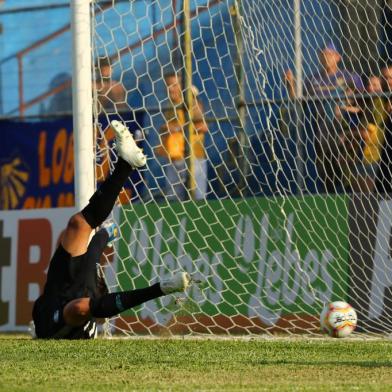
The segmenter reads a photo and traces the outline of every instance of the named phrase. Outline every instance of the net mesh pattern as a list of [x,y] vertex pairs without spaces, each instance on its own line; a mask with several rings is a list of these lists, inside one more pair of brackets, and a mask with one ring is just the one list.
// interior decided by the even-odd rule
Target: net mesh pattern
[[93,1],[94,120],[97,142],[97,181],[102,181],[113,168],[117,160],[110,120],[124,121],[148,157],[147,167],[132,174],[119,198],[118,208],[113,216],[122,234],[102,265],[111,291],[143,287],[180,270],[188,271],[196,282],[187,292],[152,301],[109,321],[111,331],[127,334],[279,334],[318,333],[320,312],[324,305],[335,300],[349,301],[359,313],[358,332],[389,333],[392,275],[390,250],[391,214],[389,197],[391,182],[389,156],[392,127],[390,120],[390,91],[392,87],[392,68],[388,62],[391,12],[388,3],[367,0],[313,1],[212,0],[176,1]]

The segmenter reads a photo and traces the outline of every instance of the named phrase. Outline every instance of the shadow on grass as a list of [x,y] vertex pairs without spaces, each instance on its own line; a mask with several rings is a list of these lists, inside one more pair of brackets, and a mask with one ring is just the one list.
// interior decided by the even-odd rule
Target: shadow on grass
[[[240,365],[251,366],[291,366],[322,367],[324,366],[329,367],[333,366],[337,368],[346,366],[347,367],[377,368],[392,368],[392,361],[346,361],[340,361],[337,359],[336,361],[328,360],[322,361],[324,360],[305,361],[301,360],[297,361],[293,360],[253,360],[245,361],[241,360],[237,361],[212,361],[207,360],[203,361],[203,367],[206,368],[210,367],[213,368],[217,367],[224,368],[227,366],[230,368]],[[150,364],[154,363],[158,366],[177,366],[182,368],[197,367],[197,364],[175,360],[159,360],[158,362],[150,361]],[[142,365],[146,363],[144,360],[130,360],[127,365]]]
[[308,366],[354,366],[366,368],[371,368],[388,367],[392,368],[392,361],[355,361],[357,360],[349,361],[341,361],[337,359],[336,361],[328,360],[324,361],[322,360],[304,361],[282,360],[275,360],[277,361],[270,360],[250,361],[245,363],[255,365],[285,365]]

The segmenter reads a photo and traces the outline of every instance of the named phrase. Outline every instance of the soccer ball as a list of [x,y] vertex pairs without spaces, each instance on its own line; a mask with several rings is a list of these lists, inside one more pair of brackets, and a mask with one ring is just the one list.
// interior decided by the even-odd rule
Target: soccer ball
[[327,334],[332,337],[341,338],[347,337],[356,328],[357,322],[357,315],[355,311],[352,306],[345,302],[341,301],[337,301],[326,305],[322,312],[320,316],[320,323],[321,331]]

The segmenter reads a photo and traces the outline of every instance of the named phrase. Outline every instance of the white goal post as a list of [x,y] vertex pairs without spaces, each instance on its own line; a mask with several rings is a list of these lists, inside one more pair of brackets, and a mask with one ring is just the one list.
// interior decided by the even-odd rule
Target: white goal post
[[92,119],[93,115],[92,81],[91,18],[90,0],[71,0],[71,7],[72,52],[73,53],[72,62],[73,119],[74,129],[75,183],[75,198],[76,206],[79,210],[86,206],[89,199],[95,190],[95,156]]
[[342,300],[351,303],[359,315],[358,332],[386,334],[392,330],[390,316],[392,305],[391,206],[392,178],[388,156],[392,134],[390,95],[392,90],[391,10],[384,3],[371,0],[312,1],[216,0],[73,0],[75,165],[77,204],[82,208],[95,187],[91,179],[101,180],[113,169],[116,158],[109,122],[114,119],[125,122],[148,157],[147,167],[132,175],[120,196],[114,216],[122,234],[102,264],[111,291],[142,287],[181,269],[190,272],[197,282],[186,294],[151,301],[110,320],[111,333],[128,335],[217,334],[319,334],[319,313],[327,302]]

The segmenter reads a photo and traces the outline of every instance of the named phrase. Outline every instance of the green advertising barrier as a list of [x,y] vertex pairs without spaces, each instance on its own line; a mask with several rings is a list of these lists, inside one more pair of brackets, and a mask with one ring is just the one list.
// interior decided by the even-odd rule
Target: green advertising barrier
[[[142,287],[180,268],[198,276],[203,282],[200,286],[194,285],[189,294],[192,305],[189,310],[212,317],[223,315],[229,317],[240,315],[249,318],[258,318],[263,325],[274,326],[281,317],[294,314],[318,315],[323,302],[347,298],[348,270],[348,247],[347,198],[342,196],[331,197],[309,196],[301,198],[273,199],[261,198],[219,201],[174,203],[158,205],[152,203],[129,206],[121,211],[121,239],[119,245],[118,279],[121,289]],[[139,310],[139,317],[151,319],[163,325],[171,316],[170,299],[160,299],[148,303]]]

